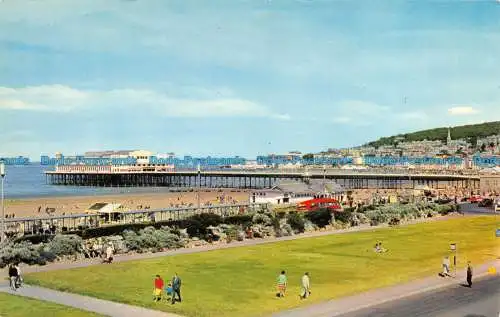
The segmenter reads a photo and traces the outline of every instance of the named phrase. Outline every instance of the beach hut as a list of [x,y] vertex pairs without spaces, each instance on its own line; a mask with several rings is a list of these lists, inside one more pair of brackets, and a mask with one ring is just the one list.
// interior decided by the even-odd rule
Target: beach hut
[[91,214],[96,214],[100,217],[103,222],[113,222],[119,220],[123,212],[121,204],[109,203],[104,203],[100,202],[94,204],[86,210],[86,213]]

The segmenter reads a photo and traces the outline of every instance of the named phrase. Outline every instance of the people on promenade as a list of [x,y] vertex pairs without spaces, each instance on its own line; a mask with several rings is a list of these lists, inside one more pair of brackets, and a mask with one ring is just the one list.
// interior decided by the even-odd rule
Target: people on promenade
[[160,275],[156,275],[156,277],[154,281],[153,295],[154,301],[158,302],[159,301],[161,300],[164,284],[164,282]]
[[301,283],[302,287],[300,297],[302,298],[300,299],[305,299],[311,294],[310,287],[310,282],[309,273],[307,272],[302,276]]
[[472,287],[472,280],[473,272],[470,260],[467,265],[467,269],[466,278],[468,287]]
[[277,279],[277,292],[276,296],[279,297],[284,297],[286,292],[287,284],[287,279],[285,271],[283,270]]
[[21,271],[20,267],[20,263],[16,263],[15,266],[16,272],[17,270],[17,275],[15,283],[17,288],[19,288],[22,284],[23,280]]
[[450,275],[450,261],[449,256],[445,256],[443,259],[443,263],[442,264],[443,270],[442,274],[445,278],[446,277]]
[[[176,301],[182,302],[181,295],[181,286],[182,282],[180,277],[179,277],[177,273],[176,272],[172,280],[172,299],[171,303],[174,304],[175,304]],[[176,294],[178,299],[177,301],[176,297]]]
[[105,252],[105,256],[104,263],[107,263],[111,264],[113,260],[113,254],[114,250],[113,245],[111,242],[109,242],[106,248]]
[[18,276],[18,272],[15,266],[16,265],[10,265],[8,270],[9,276],[10,286],[13,291],[16,291],[17,289],[16,281],[17,281]]

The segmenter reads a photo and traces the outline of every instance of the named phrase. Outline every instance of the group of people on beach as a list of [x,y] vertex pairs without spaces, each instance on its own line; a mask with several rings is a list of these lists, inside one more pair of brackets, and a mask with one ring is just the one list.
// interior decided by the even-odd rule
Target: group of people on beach
[[[276,297],[280,298],[285,297],[287,286],[288,288],[288,280],[286,274],[286,273],[283,269],[277,279],[277,290]],[[301,279],[301,290],[299,295],[301,299],[305,299],[309,297],[310,294],[311,296],[310,284],[310,280],[309,273],[305,272]]]
[[182,302],[181,295],[181,287],[182,283],[181,279],[176,272],[171,281],[166,286],[164,281],[160,275],[156,275],[155,280],[154,278],[153,299],[156,303],[157,302],[161,301],[165,293],[166,297],[167,295],[166,299],[171,301],[171,304],[175,304],[175,302]]

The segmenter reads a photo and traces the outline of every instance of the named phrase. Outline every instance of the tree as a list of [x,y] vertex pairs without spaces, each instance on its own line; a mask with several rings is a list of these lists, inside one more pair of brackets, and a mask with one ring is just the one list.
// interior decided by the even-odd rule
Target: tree
[[302,159],[303,158],[305,160],[310,160],[314,159],[314,154],[310,153],[303,155]]

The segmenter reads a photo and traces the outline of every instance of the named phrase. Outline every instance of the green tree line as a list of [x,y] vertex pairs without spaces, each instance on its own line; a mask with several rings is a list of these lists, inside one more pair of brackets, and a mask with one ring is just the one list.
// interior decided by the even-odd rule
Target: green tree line
[[[489,122],[478,124],[459,126],[450,128],[451,135],[452,139],[468,139],[471,144],[475,146],[479,138],[483,138],[491,135],[500,134],[500,121],[496,121],[494,122]],[[387,137],[383,137],[378,140],[370,142],[366,145],[376,147],[384,145],[393,145],[397,143],[396,139],[403,138],[405,142],[428,140],[432,141],[439,140],[446,142],[448,133],[448,127],[442,127],[440,128],[430,129]]]

